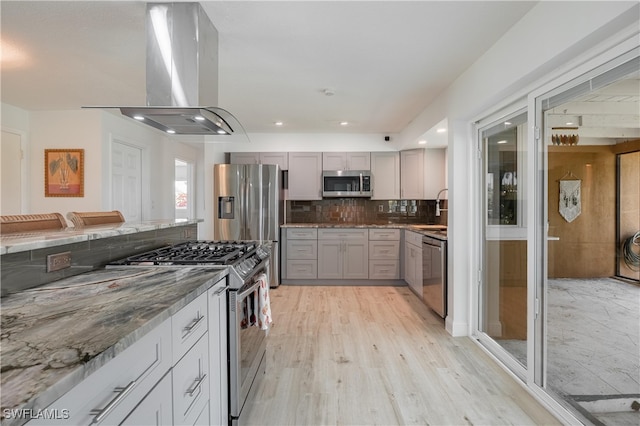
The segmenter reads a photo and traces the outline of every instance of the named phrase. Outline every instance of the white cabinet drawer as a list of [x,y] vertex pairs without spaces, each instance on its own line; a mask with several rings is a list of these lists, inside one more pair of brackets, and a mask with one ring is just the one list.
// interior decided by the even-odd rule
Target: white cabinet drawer
[[416,246],[422,246],[422,234],[410,231],[405,231],[405,241]]
[[287,240],[287,258],[290,259],[302,260],[315,259],[317,258],[317,240]]
[[153,389],[127,417],[120,426],[138,426],[143,425],[168,426],[173,424],[172,413],[172,385],[171,374],[167,373],[157,385]]
[[399,259],[400,253],[399,246],[400,248],[400,241],[369,241],[369,259],[390,259],[392,260]]
[[287,260],[287,279],[317,279],[317,260]]
[[318,230],[315,228],[287,228],[286,232],[287,234],[287,240],[296,239],[317,239],[318,234]]
[[137,405],[171,367],[171,320],[169,318],[108,362],[48,407],[49,410],[56,410],[61,413],[68,412],[70,417],[63,419],[35,419],[30,421],[28,425],[48,425],[63,424],[67,425],[96,424],[119,424]]
[[368,229],[318,229],[318,239],[321,240],[368,240]]
[[400,260],[371,260],[369,263],[369,278],[373,280],[378,279],[400,279]]
[[196,343],[175,366],[172,371],[173,385],[173,410],[174,424],[179,425],[194,424],[196,420],[209,400],[209,371],[208,340],[207,336],[203,336]]
[[203,293],[175,314],[172,318],[173,356],[173,364],[177,363],[180,359],[199,338],[207,332],[208,324],[208,313],[207,294]]
[[369,240],[389,240],[400,241],[400,229],[369,229]]

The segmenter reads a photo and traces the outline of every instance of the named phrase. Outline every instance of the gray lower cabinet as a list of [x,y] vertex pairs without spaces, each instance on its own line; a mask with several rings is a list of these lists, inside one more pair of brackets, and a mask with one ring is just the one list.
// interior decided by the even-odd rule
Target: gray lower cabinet
[[405,231],[405,251],[404,256],[405,280],[413,292],[422,300],[422,278],[423,274],[422,270],[423,266],[422,251],[422,235],[418,233],[409,231]]
[[368,229],[334,229],[318,229],[318,279],[367,279],[369,276],[368,233]]
[[400,279],[400,229],[369,229],[369,279],[392,279],[390,280]]
[[284,245],[286,264],[286,280],[400,280],[402,275],[401,240],[401,229],[388,228],[308,227],[283,228]]
[[318,279],[318,243],[317,239],[318,231],[316,228],[288,228],[286,231],[286,279]]

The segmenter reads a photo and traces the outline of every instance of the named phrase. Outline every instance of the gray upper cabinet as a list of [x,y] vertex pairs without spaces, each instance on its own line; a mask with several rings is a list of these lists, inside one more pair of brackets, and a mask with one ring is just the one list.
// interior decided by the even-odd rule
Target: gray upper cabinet
[[290,152],[289,157],[288,194],[288,199],[293,200],[322,200],[322,153],[316,152]]
[[230,152],[230,164],[259,164],[259,152]]
[[[446,163],[447,161],[445,149],[425,149],[424,168],[424,172],[426,177],[424,187],[424,199],[436,199],[439,192],[447,186],[446,171]],[[448,193],[444,193],[444,198],[448,197]]]
[[392,151],[387,152],[371,152],[371,164],[372,184],[373,192],[372,199],[377,200],[395,200],[400,199],[400,156],[398,152]]
[[288,170],[288,152],[230,152],[230,164],[274,164],[279,165],[281,170]]
[[370,152],[323,152],[323,170],[370,170],[371,167]]
[[402,199],[424,199],[424,149],[414,149],[400,152],[400,160],[401,180],[400,178],[401,192],[400,194]]

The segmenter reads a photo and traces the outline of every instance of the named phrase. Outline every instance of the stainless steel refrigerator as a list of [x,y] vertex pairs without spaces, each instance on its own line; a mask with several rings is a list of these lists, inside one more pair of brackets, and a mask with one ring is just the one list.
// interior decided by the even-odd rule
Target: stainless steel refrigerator
[[267,241],[271,242],[271,259],[269,271],[270,287],[277,287],[280,282],[280,250],[279,246],[280,226],[283,222],[284,207],[282,177],[280,168],[276,165],[265,165],[215,164],[214,169],[214,202],[215,206],[214,229],[214,239],[219,240],[248,240]]

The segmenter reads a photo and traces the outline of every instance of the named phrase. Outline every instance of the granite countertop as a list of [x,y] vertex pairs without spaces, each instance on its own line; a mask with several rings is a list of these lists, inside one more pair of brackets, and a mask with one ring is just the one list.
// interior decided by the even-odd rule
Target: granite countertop
[[127,222],[116,224],[110,224],[89,226],[81,228],[70,227],[62,230],[52,231],[41,231],[30,233],[16,233],[0,235],[0,254],[13,253],[63,245],[73,243],[147,231],[187,225],[196,224],[204,221],[201,219],[193,219],[189,220],[161,220],[137,222]]
[[281,225],[282,228],[375,228],[405,229],[442,240],[447,240],[447,231],[448,227],[446,225],[426,224],[401,224],[397,223],[375,224],[361,224],[339,223],[289,223]]
[[104,269],[67,278],[2,298],[0,354],[2,375],[1,380],[2,392],[0,417],[4,417],[4,409],[43,409],[95,371],[175,313],[228,274],[227,268],[179,267],[152,267],[123,267]]

